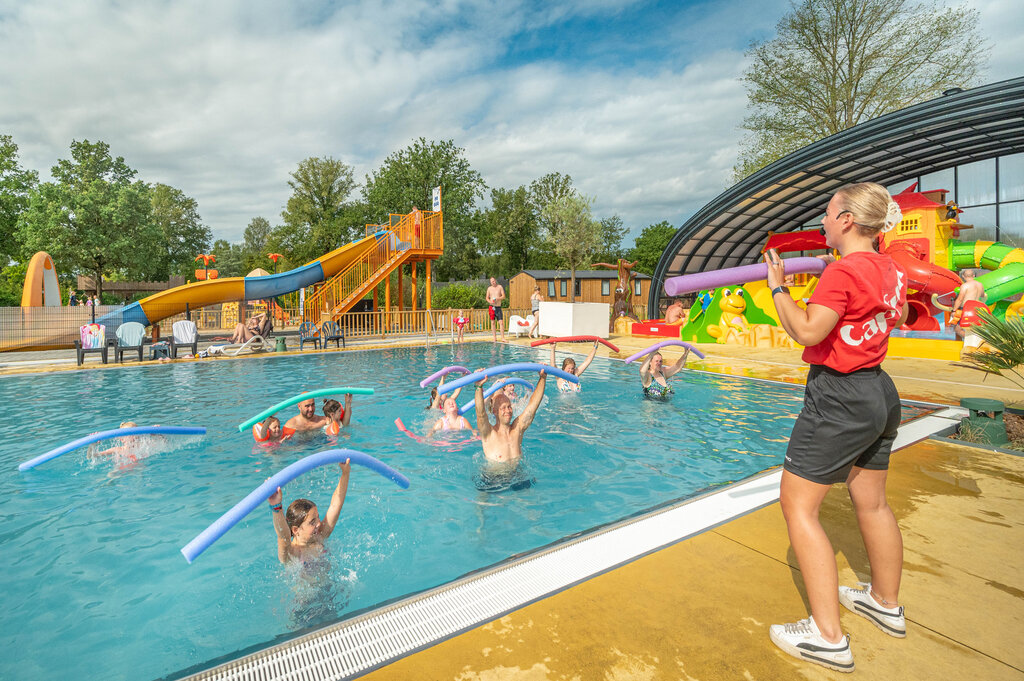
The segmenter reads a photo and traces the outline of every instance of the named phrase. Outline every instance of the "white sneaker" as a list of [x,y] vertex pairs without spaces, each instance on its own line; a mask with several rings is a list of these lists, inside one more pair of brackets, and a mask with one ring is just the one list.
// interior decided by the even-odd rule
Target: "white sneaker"
[[849,610],[866,618],[887,634],[899,638],[906,638],[906,627],[903,607],[887,608],[877,602],[870,592],[871,587],[870,583],[858,583],[862,588],[858,589],[843,586],[839,586],[839,600]]
[[838,643],[831,643],[824,640],[812,617],[797,622],[771,626],[769,632],[772,642],[785,652],[795,657],[827,667],[840,672],[853,672],[855,668],[848,635],[844,635]]

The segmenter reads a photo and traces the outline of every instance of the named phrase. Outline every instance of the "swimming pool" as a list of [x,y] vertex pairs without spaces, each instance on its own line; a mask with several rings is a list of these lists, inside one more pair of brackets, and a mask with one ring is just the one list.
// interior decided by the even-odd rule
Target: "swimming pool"
[[[0,456],[0,511],[5,521],[0,541],[6,557],[2,634],[8,648],[0,664],[1,678],[155,678],[431,587],[537,547],[699,491],[738,480],[781,462],[786,440],[802,398],[802,388],[685,371],[674,379],[678,394],[664,404],[641,398],[635,369],[616,361],[596,360],[585,376],[582,395],[560,395],[549,385],[547,401],[524,440],[525,467],[534,484],[527,489],[496,494],[479,493],[472,482],[482,460],[478,444],[437,446],[413,441],[393,427],[396,416],[421,433],[434,418],[425,414],[426,394],[416,383],[435,369],[455,362],[472,368],[516,361],[547,361],[548,352],[502,345],[474,344],[459,347],[407,348],[15,377],[0,380],[0,435],[7,444]],[[258,509],[189,566],[178,549],[269,475],[301,457],[333,446],[350,447],[373,455],[406,474],[413,484],[406,492],[364,469],[354,469],[342,520],[330,541],[331,565],[326,582],[312,587],[277,563],[269,510]],[[333,385],[376,387],[376,396],[354,398],[353,426],[334,446],[322,438],[272,449],[253,447],[250,435],[237,433],[236,423],[300,390]],[[18,473],[17,463],[88,432],[116,427],[124,419],[169,425],[205,425],[209,434],[172,451],[153,454],[131,469],[118,470],[112,462],[88,464],[82,451],[56,459],[30,472]],[[285,501],[304,495],[325,508],[338,475],[335,468],[318,469],[285,488]]]

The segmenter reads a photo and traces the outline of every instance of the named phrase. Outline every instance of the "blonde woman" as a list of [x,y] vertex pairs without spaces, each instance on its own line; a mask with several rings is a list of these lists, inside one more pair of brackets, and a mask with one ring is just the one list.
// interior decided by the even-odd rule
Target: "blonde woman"
[[[871,182],[842,187],[831,199],[822,222],[827,245],[839,252],[841,258],[827,266],[805,308],[800,308],[784,287],[785,265],[774,250],[767,252],[768,282],[781,324],[794,340],[805,347],[802,359],[810,364],[803,408],[790,436],[780,488],[780,504],[807,593],[812,615],[796,623],[770,626],[770,640],[790,655],[843,672],[853,672],[854,663],[848,635],[844,637],[840,624],[840,604],[866,618],[890,636],[905,637],[905,618],[898,599],[903,557],[901,533],[885,494],[889,457],[901,415],[900,399],[891,378],[879,367],[886,356],[889,333],[903,324],[907,316],[907,276],[888,256],[874,251],[877,238],[901,221],[900,209],[884,188]],[[846,482],[867,551],[872,581],[863,588],[839,587],[835,554],[819,518],[820,505],[833,484]]]

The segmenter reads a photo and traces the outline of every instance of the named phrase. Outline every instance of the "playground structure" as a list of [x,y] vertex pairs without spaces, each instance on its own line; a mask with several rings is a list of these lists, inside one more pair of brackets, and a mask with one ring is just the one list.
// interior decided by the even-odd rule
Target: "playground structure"
[[[955,270],[981,268],[989,271],[975,278],[983,286],[988,306],[976,302],[973,307],[985,307],[1001,318],[1024,310],[1024,301],[1011,302],[1008,298],[1024,292],[1024,250],[997,242],[960,240],[961,231],[973,228],[958,221],[959,210],[953,202],[946,202],[947,189],[917,192],[915,183],[893,197],[904,215],[894,229],[879,236],[879,251],[888,254],[907,273],[909,315],[903,330],[937,332],[950,325],[948,314],[962,281]],[[737,343],[754,346],[786,347],[794,344],[781,329],[775,308],[765,282],[740,278],[738,284],[701,291],[680,327],[678,338],[693,342]],[[818,229],[777,234],[770,233],[762,252],[772,249],[785,253],[826,250],[825,238]],[[791,294],[801,307],[814,290],[818,277],[811,275],[797,275]],[[659,319],[631,326],[632,335],[671,335],[670,327]],[[666,294],[675,295],[684,292],[679,282],[684,276],[665,281]],[[977,316],[965,314],[959,325],[966,326],[977,323]],[[904,339],[893,339],[897,344]]]
[[[300,267],[277,274],[209,279],[188,284],[157,293],[111,314],[120,316],[119,322],[137,321],[147,326],[171,316],[210,305],[248,300],[267,300],[311,286],[320,285],[305,302],[302,319],[318,325],[329,319],[337,320],[377,284],[394,271],[399,270],[399,294],[402,286],[401,266],[408,262],[426,261],[428,309],[430,294],[430,262],[441,255],[443,248],[443,226],[441,212],[415,211],[422,216],[417,221],[414,214],[391,216],[388,225],[367,225],[364,238],[341,247]],[[389,281],[385,290],[385,304],[389,304],[390,288]],[[416,277],[413,269],[413,286],[415,290]]]
[[55,265],[50,255],[41,251],[34,254],[29,262],[23,287],[21,307],[60,306],[62,303]]
[[[277,296],[302,291],[307,294],[300,316],[302,322],[311,321],[318,327],[326,320],[338,320],[372,290],[374,311],[379,308],[377,285],[383,281],[383,310],[392,311],[390,274],[398,271],[397,312],[403,313],[403,265],[424,261],[426,265],[426,309],[430,309],[431,263],[443,253],[443,218],[441,212],[417,211],[404,215],[392,214],[386,224],[366,226],[366,236],[332,251],[298,268],[271,275],[262,270],[243,277],[213,278],[213,271],[198,270],[203,276],[202,280],[162,290],[137,302],[101,312],[93,308],[96,318],[78,319],[86,311],[69,308],[64,316],[43,313],[53,307],[53,314],[62,313],[53,262],[46,253],[37,254],[30,265],[23,297],[23,308],[6,323],[9,333],[0,346],[4,350],[68,347],[71,338],[76,337],[79,324],[91,321],[105,325],[109,333],[125,322],[134,321],[150,326],[170,317],[197,312],[207,306],[225,304],[224,317],[243,317],[244,301],[259,301],[253,307],[261,311],[269,308],[276,320],[283,323],[288,316],[273,299]],[[384,315],[383,325],[388,331],[394,323],[403,325],[408,321],[399,315]],[[417,272],[412,266],[413,313],[416,309]],[[73,332],[60,322],[66,319],[75,323]]]

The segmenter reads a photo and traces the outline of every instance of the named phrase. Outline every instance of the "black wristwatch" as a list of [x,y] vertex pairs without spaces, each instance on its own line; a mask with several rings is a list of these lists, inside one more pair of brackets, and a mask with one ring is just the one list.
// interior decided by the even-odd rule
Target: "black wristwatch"
[[788,286],[777,286],[771,290],[771,294],[773,298],[777,294],[781,292],[786,293],[788,296],[790,293]]

